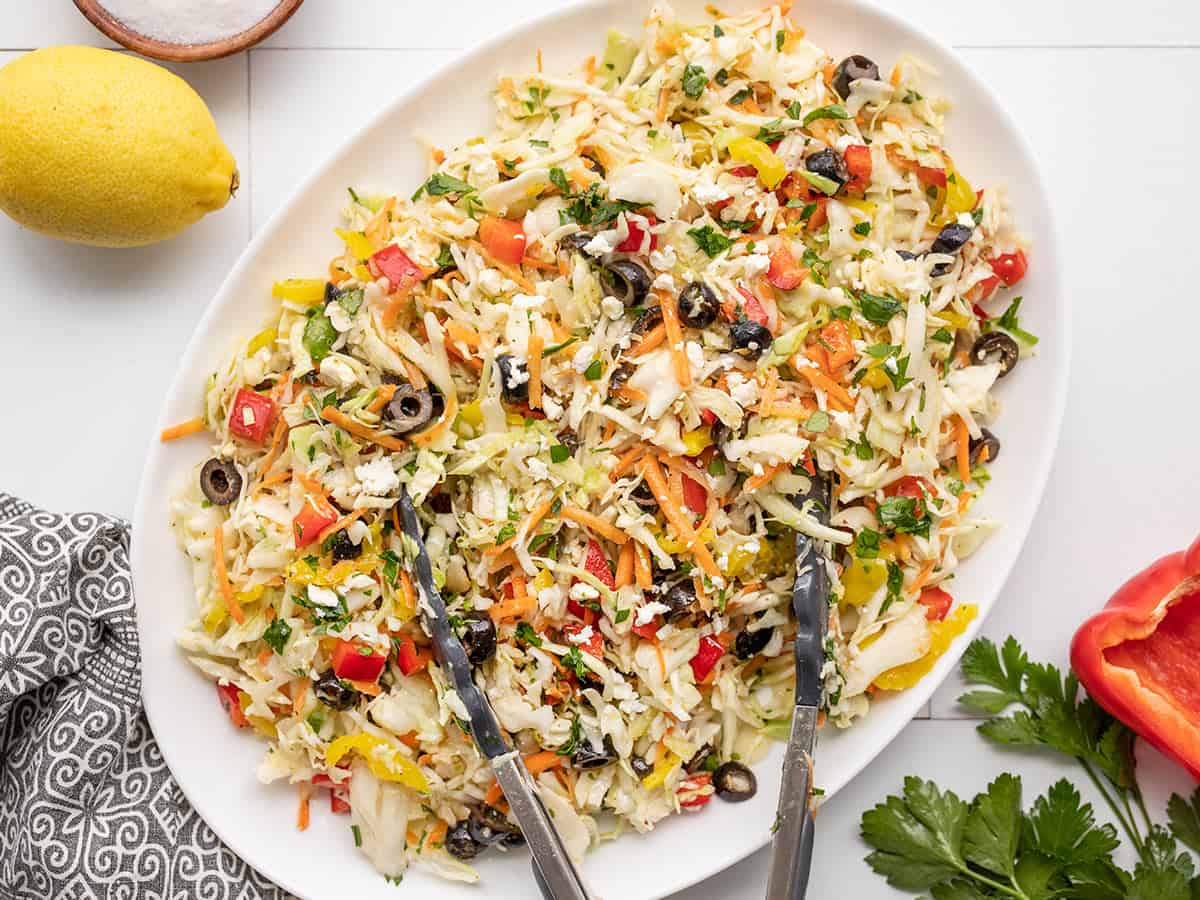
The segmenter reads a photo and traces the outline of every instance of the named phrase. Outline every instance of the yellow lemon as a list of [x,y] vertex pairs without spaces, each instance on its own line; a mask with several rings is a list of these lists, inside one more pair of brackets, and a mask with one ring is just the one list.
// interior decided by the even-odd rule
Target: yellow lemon
[[133,56],[91,47],[61,46],[28,52],[0,70],[0,208],[25,227],[66,241],[108,247],[139,246],[171,237],[206,214],[224,206],[238,185],[237,164],[223,142],[206,104],[186,82],[163,68]]

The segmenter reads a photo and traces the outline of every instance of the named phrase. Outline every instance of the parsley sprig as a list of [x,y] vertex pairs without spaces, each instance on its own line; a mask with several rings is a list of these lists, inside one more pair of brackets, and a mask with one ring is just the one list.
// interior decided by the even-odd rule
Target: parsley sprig
[[[866,862],[896,888],[929,893],[936,900],[1056,900],[1192,900],[1200,896],[1200,879],[1193,858],[1180,845],[1200,853],[1200,788],[1188,799],[1173,794],[1169,804],[1167,828],[1151,820],[1136,780],[1132,732],[1080,691],[1076,677],[1051,665],[1032,662],[1011,636],[1000,648],[987,638],[974,641],[963,656],[962,675],[975,688],[959,698],[964,707],[993,716],[978,727],[984,737],[1003,744],[1052,749],[1075,758],[1106,802],[1120,828],[1096,822],[1093,809],[1067,779],[1061,779],[1023,811],[1020,777],[1003,773],[969,803],[921,778],[907,777],[900,796],[891,796],[862,816],[860,833],[873,850]],[[1132,873],[1121,868],[1113,859],[1123,833],[1139,857]]]

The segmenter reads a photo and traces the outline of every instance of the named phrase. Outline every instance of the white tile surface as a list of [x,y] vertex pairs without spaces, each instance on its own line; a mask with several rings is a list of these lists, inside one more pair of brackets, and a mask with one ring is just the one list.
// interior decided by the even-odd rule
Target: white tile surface
[[[985,631],[998,637],[1014,631],[1036,657],[1064,662],[1070,633],[1087,612],[1101,605],[1121,579],[1155,556],[1185,544],[1194,534],[1196,483],[1189,437],[1199,437],[1191,397],[1197,369],[1190,336],[1200,331],[1200,305],[1192,300],[1200,259],[1192,249],[1191,211],[1199,201],[1190,148],[1200,103],[1192,86],[1200,49],[1154,49],[1200,43],[1200,4],[1145,0],[1135,10],[1115,0],[1009,0],[1002,8],[959,0],[881,0],[885,6],[955,43],[1007,101],[1039,150],[1057,208],[1077,317],[1073,382],[1061,448],[1043,507],[1018,567]],[[179,70],[204,95],[243,171],[243,190],[230,206],[167,245],[145,250],[103,251],[60,245],[22,231],[0,216],[0,272],[6,273],[0,367],[9,388],[6,423],[35,423],[28,439],[0,426],[0,486],[49,507],[130,514],[144,445],[175,360],[203,307],[248,239],[302,177],[389,98],[460,47],[485,39],[515,21],[555,6],[551,0],[417,4],[386,0],[309,0],[285,30],[250,55]],[[948,684],[934,697],[931,720],[914,722],[874,765],[822,811],[812,897],[898,898],[862,865],[857,817],[914,771],[970,795],[1005,768],[1023,773],[1029,797],[1071,769],[1051,758],[1000,752],[981,741],[971,722],[953,721],[958,685]],[[64,43],[105,43],[66,0],[0,0],[0,50]],[[691,900],[762,897],[767,859],[760,853],[685,895]],[[1161,809],[1167,789],[1186,787],[1176,772],[1153,753],[1143,759],[1153,810]]]

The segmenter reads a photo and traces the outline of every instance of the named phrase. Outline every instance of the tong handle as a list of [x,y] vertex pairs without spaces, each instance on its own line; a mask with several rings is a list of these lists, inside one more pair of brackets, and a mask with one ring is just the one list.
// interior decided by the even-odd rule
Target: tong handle
[[815,740],[818,709],[814,706],[798,706],[794,709],[791,738],[785,753],[766,897],[770,900],[803,900],[806,894],[811,865],[815,830],[811,798],[812,790],[812,750]]

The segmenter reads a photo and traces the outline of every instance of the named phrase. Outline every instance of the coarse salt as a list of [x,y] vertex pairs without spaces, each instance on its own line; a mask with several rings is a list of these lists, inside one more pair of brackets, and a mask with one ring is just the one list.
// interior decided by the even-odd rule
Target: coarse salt
[[210,43],[238,35],[248,30],[266,18],[279,4],[280,0],[105,0],[104,7],[120,23],[146,37],[173,44],[190,45]]

